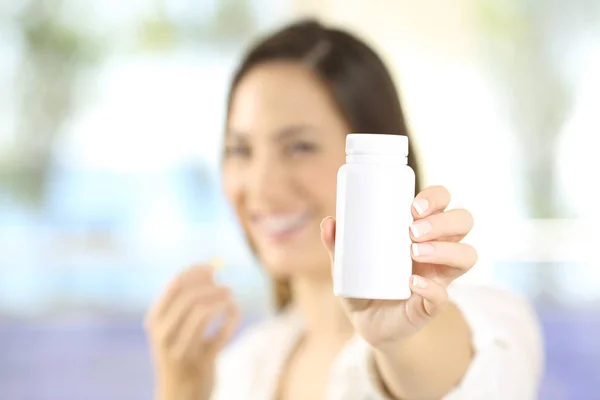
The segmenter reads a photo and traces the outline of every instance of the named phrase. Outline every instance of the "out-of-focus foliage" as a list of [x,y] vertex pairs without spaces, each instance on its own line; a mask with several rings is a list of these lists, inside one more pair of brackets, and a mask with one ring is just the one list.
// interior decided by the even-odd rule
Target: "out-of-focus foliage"
[[189,41],[198,42],[237,43],[255,32],[258,27],[252,11],[251,2],[247,0],[220,0],[216,2],[214,8],[207,7],[211,15],[204,15],[200,18],[179,18],[170,14],[165,0],[156,0],[149,16],[142,20],[138,29],[139,43],[141,48],[157,51],[167,51],[175,47],[180,43]]
[[[52,153],[53,145],[61,128],[73,112],[76,83],[82,72],[92,67],[96,67],[107,58],[106,48],[115,49],[119,46],[104,46],[111,36],[111,32],[92,33],[83,26],[70,23],[62,11],[76,5],[67,0],[30,0],[19,7],[14,6],[10,17],[1,19],[0,24],[10,24],[16,27],[23,44],[15,87],[14,100],[20,113],[17,124],[15,139],[9,152],[11,156],[0,160],[0,187],[5,187],[17,202],[35,207],[43,203],[48,174],[52,166]],[[137,49],[143,51],[170,51],[183,42],[238,42],[256,29],[250,0],[222,0],[215,3],[210,15],[195,19],[177,19],[167,12],[168,3],[164,0],[151,1],[146,17],[133,22],[134,26],[125,28],[133,33]],[[92,13],[93,9],[82,8],[82,12]]]
[[16,78],[18,91],[14,94],[14,100],[18,105],[20,116],[18,120],[16,138],[9,158],[0,161],[0,184],[7,187],[16,198],[26,204],[34,205],[42,203],[47,176],[51,163],[52,145],[62,125],[68,117],[72,106],[75,86],[78,74],[81,70],[98,62],[101,56],[101,51],[95,38],[68,25],[61,17],[61,10],[64,5],[61,0],[32,0],[16,14],[15,21],[22,39],[22,56]]
[[[498,88],[521,144],[517,160],[523,172],[522,189],[526,200],[528,217],[538,218],[571,217],[561,203],[557,189],[555,164],[557,140],[571,109],[574,95],[571,83],[567,81],[563,55],[570,50],[570,38],[580,33],[595,20],[589,16],[598,15],[599,3],[587,0],[572,0],[567,8],[562,1],[485,0],[476,2],[481,24],[480,31],[484,33],[481,44]],[[574,29],[577,25],[580,30]]]
[[[480,31],[484,34],[481,42],[490,71],[495,74],[494,79],[514,131],[518,136],[519,145],[515,160],[522,172],[521,187],[528,218],[568,218],[574,216],[561,200],[556,161],[558,150],[558,141],[570,114],[575,97],[574,86],[569,80],[565,54],[572,50],[572,39],[581,34],[594,23],[594,17],[600,15],[600,3],[587,0],[571,0],[567,8],[562,1],[510,0],[484,0],[476,2],[481,24]],[[533,267],[536,285],[540,296],[551,302],[559,289],[557,266],[540,263]]]

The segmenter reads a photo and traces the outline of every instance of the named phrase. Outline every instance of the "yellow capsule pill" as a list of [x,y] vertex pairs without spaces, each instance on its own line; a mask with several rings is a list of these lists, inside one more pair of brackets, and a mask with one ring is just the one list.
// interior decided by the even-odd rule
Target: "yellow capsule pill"
[[211,265],[213,269],[217,270],[223,267],[224,264],[222,259],[219,257],[214,257],[209,263],[210,267]]

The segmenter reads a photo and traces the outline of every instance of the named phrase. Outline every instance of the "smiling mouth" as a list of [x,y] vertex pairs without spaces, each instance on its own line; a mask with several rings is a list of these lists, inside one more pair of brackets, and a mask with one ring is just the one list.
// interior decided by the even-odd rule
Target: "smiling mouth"
[[260,215],[253,218],[252,221],[257,230],[261,235],[273,240],[278,240],[288,238],[296,234],[308,225],[310,218],[310,214],[307,212],[295,212],[297,213],[292,213],[272,215],[266,214]]

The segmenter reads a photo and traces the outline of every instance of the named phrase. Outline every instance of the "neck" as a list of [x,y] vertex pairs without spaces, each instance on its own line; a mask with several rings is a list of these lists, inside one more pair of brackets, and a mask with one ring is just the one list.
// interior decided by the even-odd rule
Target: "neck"
[[343,309],[339,299],[333,294],[332,285],[330,280],[320,280],[305,278],[295,278],[292,282],[292,293],[295,306],[302,315],[305,322],[306,338],[342,341],[346,341],[351,337],[354,331]]

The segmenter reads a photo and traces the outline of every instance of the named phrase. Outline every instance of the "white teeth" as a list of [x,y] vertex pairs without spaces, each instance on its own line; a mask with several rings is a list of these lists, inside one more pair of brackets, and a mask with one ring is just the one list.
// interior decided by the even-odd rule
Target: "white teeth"
[[278,216],[266,216],[261,218],[259,222],[259,226],[269,234],[279,234],[291,231],[296,229],[302,225],[306,219],[306,213],[296,213],[294,214],[290,214]]

